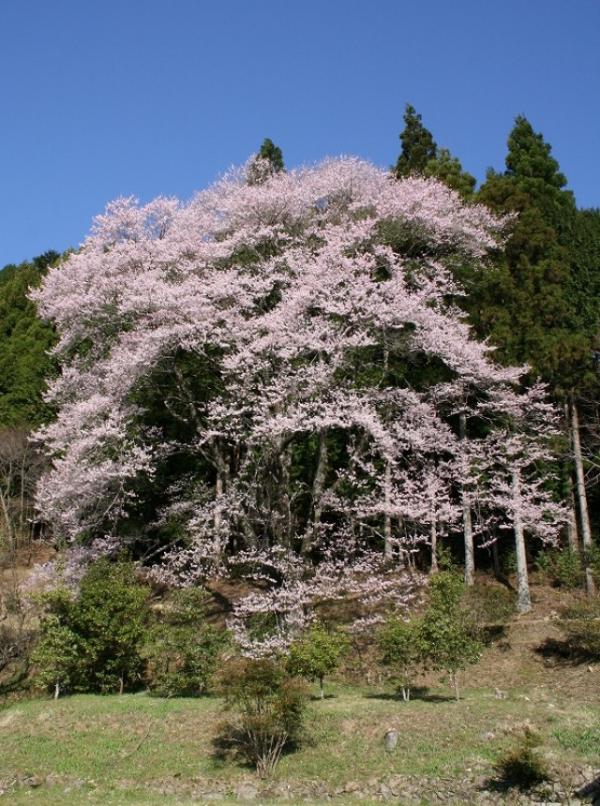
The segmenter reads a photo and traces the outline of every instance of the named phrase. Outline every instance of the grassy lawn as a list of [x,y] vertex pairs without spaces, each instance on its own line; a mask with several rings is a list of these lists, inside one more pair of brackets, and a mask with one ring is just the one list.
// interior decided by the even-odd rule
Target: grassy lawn
[[[506,699],[497,699],[491,689],[470,689],[459,704],[447,697],[447,690],[440,689],[408,704],[376,689],[332,685],[327,700],[310,703],[307,740],[301,749],[283,758],[270,785],[257,781],[252,770],[213,758],[211,740],[222,714],[222,704],[217,698],[164,700],[143,695],[103,696],[82,695],[62,699],[22,701],[0,711],[0,788],[12,779],[33,779],[34,787],[23,783],[0,799],[12,803],[68,804],[83,803],[130,804],[226,802],[235,798],[239,786],[272,787],[271,799],[277,801],[278,787],[289,786],[293,794],[312,782],[320,782],[330,795],[339,792],[337,802],[349,802],[343,791],[396,776],[447,780],[491,775],[494,759],[528,723],[541,735],[544,755],[567,771],[570,765],[596,764],[600,742],[600,703],[568,699],[565,692],[536,686],[512,689]],[[391,756],[383,752],[382,737],[389,727],[399,730],[398,748]]]

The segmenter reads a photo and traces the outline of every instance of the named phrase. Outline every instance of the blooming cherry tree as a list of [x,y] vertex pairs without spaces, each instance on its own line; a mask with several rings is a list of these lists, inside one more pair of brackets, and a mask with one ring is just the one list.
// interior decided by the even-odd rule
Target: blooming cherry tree
[[[476,464],[467,458],[472,434],[456,425],[490,399],[515,394],[521,371],[496,367],[490,346],[475,339],[454,301],[461,292],[451,273],[457,261],[484,268],[485,253],[500,242],[503,224],[484,207],[463,204],[457,194],[435,180],[410,177],[399,182],[368,163],[346,157],[292,172],[265,173],[260,182],[248,181],[248,167],[227,176],[186,204],[162,197],[144,206],[131,199],[116,200],[96,221],[89,238],[32,293],[43,315],[55,324],[60,338],[55,351],[63,369],[48,391],[58,413],[55,421],[39,433],[54,461],[37,494],[40,507],[57,534],[76,542],[107,534],[127,537],[142,555],[161,557],[159,573],[173,582],[221,573],[233,556],[279,549],[305,559],[303,572],[267,585],[278,601],[304,601],[306,567],[322,559],[327,546],[347,542],[352,565],[363,552],[379,552],[385,562],[396,562],[414,541],[430,543],[434,567],[437,539],[470,517],[467,478]],[[287,612],[286,607],[272,601],[272,612]]]

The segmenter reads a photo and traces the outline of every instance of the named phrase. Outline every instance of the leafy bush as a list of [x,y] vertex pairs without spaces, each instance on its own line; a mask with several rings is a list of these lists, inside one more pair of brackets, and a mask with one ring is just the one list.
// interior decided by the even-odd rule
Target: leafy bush
[[592,660],[600,660],[600,598],[596,597],[592,599],[588,599],[568,608],[562,610],[559,625],[563,633],[565,646],[570,655]]
[[588,559],[589,566],[595,578],[597,583],[600,583],[600,546],[594,544],[589,551],[587,559]]
[[465,588],[462,578],[454,572],[446,571],[432,576],[430,584],[430,603],[424,615],[420,631],[424,655],[431,668],[446,671],[449,675],[455,691],[456,700],[459,700],[458,672],[479,659],[482,647],[480,642],[475,638],[473,621],[463,604]]
[[195,587],[176,591],[161,621],[150,630],[144,654],[148,664],[147,673],[151,693],[158,696],[196,696],[206,692],[215,670],[218,658],[227,642],[227,633],[206,623],[206,592]]
[[334,632],[329,631],[322,625],[317,623],[311,627],[303,637],[291,646],[288,661],[288,671],[293,675],[297,675],[313,680],[318,680],[321,700],[324,696],[324,690],[323,683],[325,676],[330,674],[338,667],[340,660],[348,645],[346,637],[338,631]]
[[508,575],[514,575],[517,571],[517,562],[516,551],[513,549],[509,550],[503,555],[501,565],[504,572]]
[[496,762],[495,769],[502,784],[509,787],[514,787],[525,790],[549,780],[549,771],[544,760],[535,748],[540,741],[529,731],[524,738],[520,739],[517,745],[505,751]]
[[395,616],[387,620],[378,637],[379,648],[382,653],[382,660],[383,664],[392,668],[394,675],[405,701],[409,701],[412,682],[420,667],[424,664],[427,649],[422,636],[422,623],[418,620],[405,621]]
[[541,552],[536,559],[536,564],[539,571],[543,576],[552,581],[553,585],[570,589],[574,589],[581,586],[583,579],[583,570],[580,557],[577,553],[567,548],[560,550]]
[[285,747],[298,744],[302,732],[307,696],[305,684],[288,674],[283,666],[273,660],[241,658],[230,661],[222,671],[219,679],[221,691],[225,698],[227,707],[234,712],[233,717],[222,725],[215,741],[218,751],[238,755],[253,764],[261,777],[266,777],[272,773]]
[[551,554],[547,551],[540,551],[535,558],[535,566],[537,571],[545,580],[549,580],[551,576]]
[[40,598],[44,613],[41,619],[41,639],[35,651],[34,660],[39,668],[38,679],[44,687],[53,688],[56,696],[62,691],[120,691],[140,680],[143,667],[141,649],[146,633],[149,614],[149,590],[137,582],[133,564],[124,561],[112,563],[105,558],[91,565],[75,597],[64,589],[56,589]]
[[463,602],[472,623],[472,631],[473,637],[486,644],[503,631],[504,626],[514,614],[516,609],[516,597],[514,592],[500,585],[477,584],[464,591]]

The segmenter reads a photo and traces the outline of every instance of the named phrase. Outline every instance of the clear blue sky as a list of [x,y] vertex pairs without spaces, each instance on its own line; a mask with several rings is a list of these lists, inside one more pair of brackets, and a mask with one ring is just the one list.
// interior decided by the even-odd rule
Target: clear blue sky
[[397,158],[404,105],[408,100],[417,108],[439,144],[449,147],[481,181],[488,166],[503,169],[506,138],[516,114],[525,114],[549,142],[581,206],[600,206],[600,0],[294,0],[0,0],[0,265],[29,258],[51,248],[59,250],[78,245],[88,231],[92,217],[118,195],[135,195],[145,201],[161,193],[188,198],[233,164],[243,163],[267,135],[282,147],[287,166],[312,162],[327,155],[356,154],[388,167]]

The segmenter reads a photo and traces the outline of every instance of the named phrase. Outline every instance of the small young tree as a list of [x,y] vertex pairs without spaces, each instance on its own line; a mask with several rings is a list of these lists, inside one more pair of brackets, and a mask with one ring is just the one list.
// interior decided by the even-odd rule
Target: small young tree
[[450,571],[440,573],[432,578],[430,589],[430,604],[424,616],[420,635],[427,658],[432,668],[447,671],[454,688],[456,699],[459,700],[458,672],[465,669],[467,665],[475,662],[480,658],[481,644],[473,636],[473,629],[462,603],[465,586],[460,576]]
[[72,595],[65,589],[58,588],[41,597],[40,602],[45,611],[40,628],[40,639],[32,655],[32,661],[37,670],[37,679],[43,687],[53,691],[55,700],[64,692],[74,690],[79,684],[82,672],[82,650],[79,636],[72,630],[70,617],[74,606]]
[[401,690],[403,701],[409,701],[412,683],[416,674],[425,661],[425,647],[421,633],[421,621],[416,619],[406,621],[396,617],[391,617],[385,624],[378,637],[378,643],[382,656],[383,664],[392,668],[396,680]]
[[292,644],[288,660],[288,668],[291,674],[319,681],[320,698],[324,699],[324,678],[336,669],[347,646],[347,638],[338,631],[334,632],[328,630],[321,624],[316,623],[299,641]]
[[230,662],[223,670],[220,677],[220,688],[225,698],[227,707],[236,713],[233,719],[223,725],[217,744],[233,750],[255,765],[259,777],[266,777],[272,773],[285,746],[299,741],[303,722],[307,693],[303,683],[289,676],[283,666],[273,660],[242,658]]

